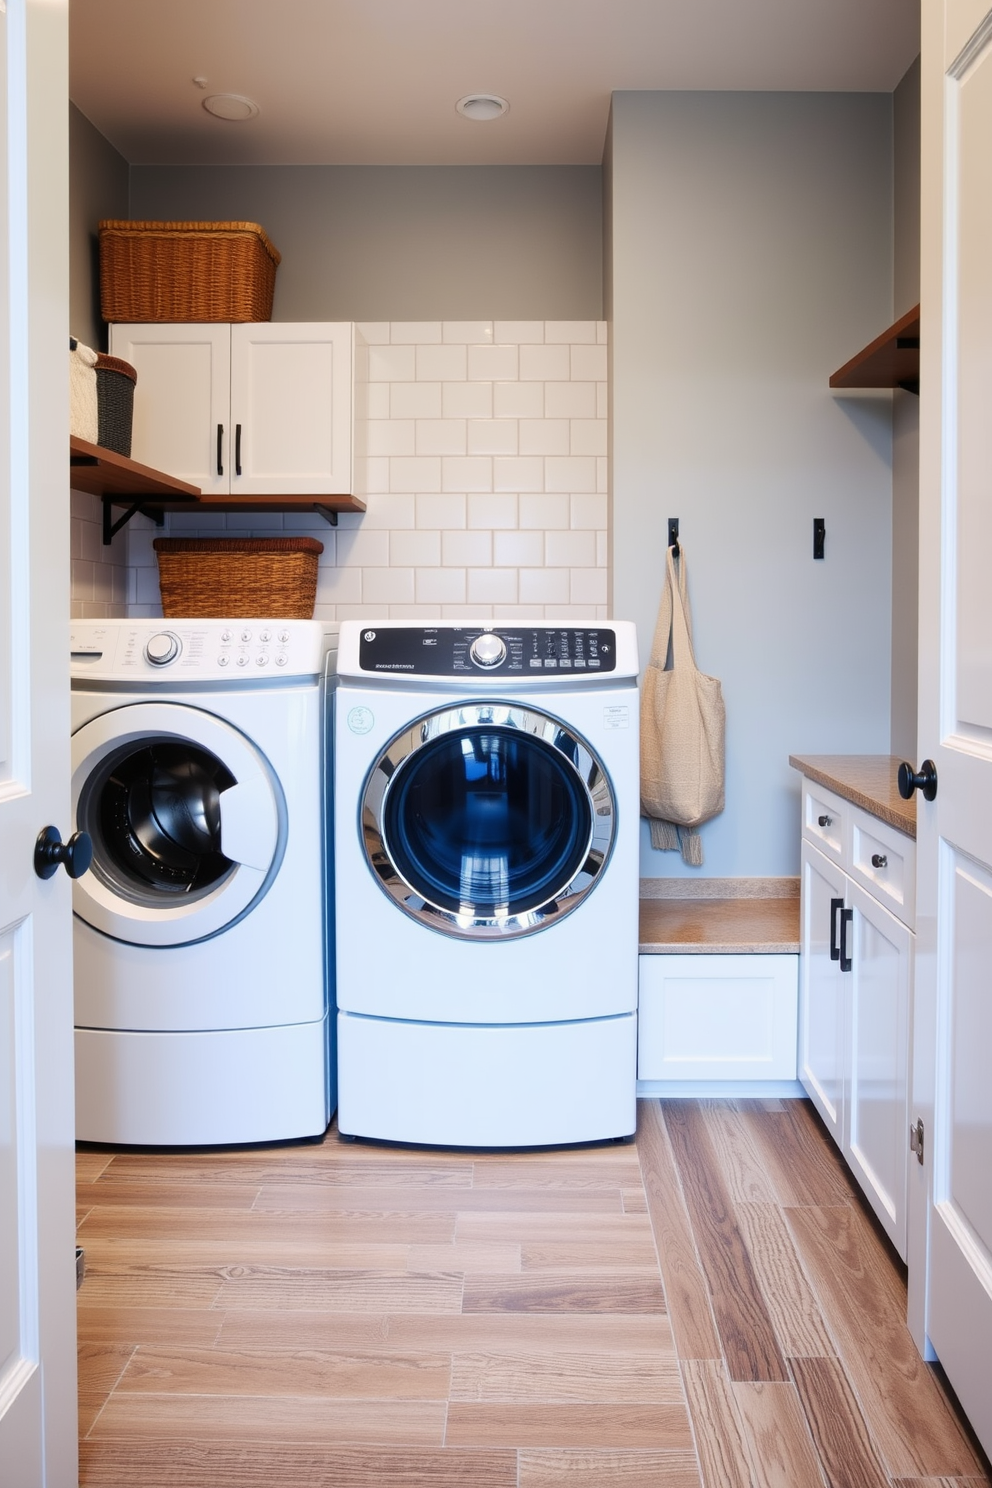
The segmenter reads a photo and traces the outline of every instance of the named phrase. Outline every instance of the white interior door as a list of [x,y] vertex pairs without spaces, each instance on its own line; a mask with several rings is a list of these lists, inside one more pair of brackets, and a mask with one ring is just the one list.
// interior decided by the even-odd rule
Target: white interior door
[[77,1483],[73,1173],[73,1095],[70,886],[63,872],[43,883],[33,872],[33,849],[40,828],[53,823],[66,833],[69,822],[67,379],[68,289],[67,240],[67,9],[65,0],[9,0],[0,9],[0,218],[0,624],[0,1481],[8,1488],[72,1488]]
[[[921,660],[920,749],[937,763],[938,789],[934,802],[919,801],[918,937],[913,1113],[925,1117],[925,1168],[916,1172],[910,1242],[911,1322],[918,1340],[925,1329],[986,1451],[992,1452],[992,1003],[988,988],[992,969],[992,523],[992,197],[992,19],[987,0],[931,0],[923,6],[924,38],[921,384]],[[929,1265],[919,1264],[928,1237]]]

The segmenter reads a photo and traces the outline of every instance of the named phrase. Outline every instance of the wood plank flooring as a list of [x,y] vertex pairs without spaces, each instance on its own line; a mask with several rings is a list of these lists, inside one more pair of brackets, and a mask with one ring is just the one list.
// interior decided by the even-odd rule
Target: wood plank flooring
[[155,1153],[83,1149],[78,1153],[79,1241],[86,1249],[86,1278],[78,1294],[81,1484],[86,1488],[633,1488],[992,1488],[989,1471],[932,1369],[919,1360],[905,1327],[905,1278],[806,1102],[642,1102],[636,1144],[540,1153],[435,1152],[341,1143],[333,1129],[321,1144],[217,1152]]

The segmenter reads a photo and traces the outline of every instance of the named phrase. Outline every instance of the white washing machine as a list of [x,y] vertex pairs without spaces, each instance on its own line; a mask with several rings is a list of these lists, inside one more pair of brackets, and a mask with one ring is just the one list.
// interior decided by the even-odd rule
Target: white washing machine
[[335,842],[339,1129],[345,1135],[424,1144],[489,1147],[568,1144],[628,1136],[635,1127],[639,775],[636,637],[632,623],[423,625],[345,622],[341,625],[335,731]]
[[76,829],[88,832],[95,848],[92,869],[73,884],[77,1138],[93,1142],[153,1145],[246,1143],[317,1135],[325,1130],[334,1106],[330,887],[324,864],[331,798],[324,786],[328,737],[326,697],[336,651],[336,629],[314,621],[118,620],[74,622],[72,634],[73,808]]

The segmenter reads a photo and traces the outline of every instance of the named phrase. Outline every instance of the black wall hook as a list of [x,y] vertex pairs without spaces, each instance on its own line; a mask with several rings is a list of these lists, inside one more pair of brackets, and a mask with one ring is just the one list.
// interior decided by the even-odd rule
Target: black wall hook
[[679,546],[678,542],[679,530],[679,518],[668,518],[668,547],[675,550],[674,554],[675,558],[679,556]]

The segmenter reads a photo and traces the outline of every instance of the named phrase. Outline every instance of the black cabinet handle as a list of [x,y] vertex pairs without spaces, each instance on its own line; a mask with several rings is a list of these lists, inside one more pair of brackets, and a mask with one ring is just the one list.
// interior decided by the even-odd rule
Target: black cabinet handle
[[925,760],[918,773],[913,771],[912,766],[906,762],[899,763],[897,782],[900,797],[908,800],[912,797],[914,790],[919,789],[927,801],[934,801],[937,791],[937,771],[933,760]]
[[80,878],[91,866],[93,855],[92,840],[86,832],[76,832],[64,844],[57,828],[51,825],[42,829],[36,840],[34,855],[34,870],[39,878],[46,880],[54,875],[60,865],[64,865],[70,879]]
[[830,902],[830,958],[835,961],[840,958],[840,950],[837,938],[837,920],[838,912],[844,910],[844,898],[832,898]]
[[887,866],[887,856],[883,854],[872,854],[871,859],[871,867],[878,869],[885,869]]
[[218,422],[217,429],[217,444],[216,459],[217,475],[222,477],[224,473],[222,460],[224,425]]
[[822,828],[826,828],[832,824],[832,818],[828,815],[824,814],[818,816],[817,821],[818,825]]
[[848,932],[853,922],[853,908],[843,908],[841,914],[841,927],[839,959],[841,973],[850,972],[853,964],[848,943]]
[[242,473],[241,462],[241,443],[242,425],[236,423],[235,440],[235,474],[240,477]]

